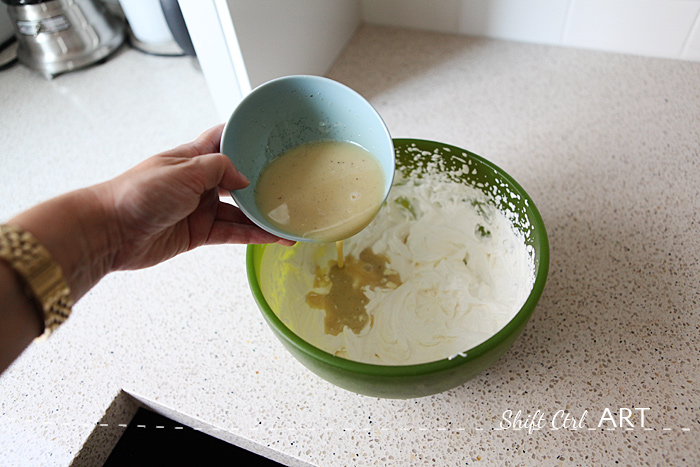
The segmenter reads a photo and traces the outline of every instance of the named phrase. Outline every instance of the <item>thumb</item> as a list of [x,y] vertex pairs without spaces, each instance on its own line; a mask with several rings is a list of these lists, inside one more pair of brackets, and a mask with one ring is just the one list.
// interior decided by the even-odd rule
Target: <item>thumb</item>
[[227,156],[221,153],[214,153],[212,154],[207,154],[191,159],[192,163],[199,166],[202,171],[204,187],[206,190],[217,187],[227,190],[236,190],[244,188],[249,185],[249,180],[238,170]]

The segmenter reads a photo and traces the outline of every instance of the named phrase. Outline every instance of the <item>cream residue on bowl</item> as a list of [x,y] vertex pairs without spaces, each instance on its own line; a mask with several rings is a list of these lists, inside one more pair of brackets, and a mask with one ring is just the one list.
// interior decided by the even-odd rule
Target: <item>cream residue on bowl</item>
[[357,257],[367,247],[388,258],[388,267],[400,275],[401,283],[397,288],[367,288],[363,291],[369,300],[366,307],[371,322],[357,334],[347,327],[337,335],[327,334],[324,329],[324,311],[310,307],[305,300],[308,292],[327,293],[328,284],[313,287],[317,267],[327,271],[336,260],[335,244],[300,243],[290,248],[272,244],[267,247],[262,259],[260,283],[267,302],[286,326],[306,341],[332,354],[360,362],[388,365],[402,365],[424,363],[460,355],[494,335],[515,316],[528,297],[534,282],[534,260],[522,234],[512,226],[512,213],[502,212],[478,189],[456,181],[439,171],[404,176],[398,172],[386,203],[372,223],[358,234],[345,241],[345,254]]

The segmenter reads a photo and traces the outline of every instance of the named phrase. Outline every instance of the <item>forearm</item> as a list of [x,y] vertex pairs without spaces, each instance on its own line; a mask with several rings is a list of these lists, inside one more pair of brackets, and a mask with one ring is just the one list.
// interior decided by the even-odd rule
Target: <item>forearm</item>
[[74,302],[79,299],[104,276],[110,272],[118,235],[116,222],[110,212],[105,209],[104,197],[106,188],[103,184],[67,193],[47,201],[19,214],[7,222],[33,234],[37,239],[51,254],[54,260],[60,265],[69,287]]
[[[114,217],[106,207],[105,198],[110,196],[109,186],[104,184],[75,191],[47,201],[17,215],[6,223],[32,234],[60,267],[69,289],[74,303],[111,270],[117,245],[118,227]],[[6,261],[0,261],[0,360],[0,373],[42,332],[44,325],[41,310],[17,272]]]
[[32,340],[40,334],[44,326],[39,311],[24,292],[22,284],[15,272],[4,262],[0,260],[0,302],[4,306],[0,307],[0,372],[4,371],[16,357],[20,355],[24,348],[30,344]]

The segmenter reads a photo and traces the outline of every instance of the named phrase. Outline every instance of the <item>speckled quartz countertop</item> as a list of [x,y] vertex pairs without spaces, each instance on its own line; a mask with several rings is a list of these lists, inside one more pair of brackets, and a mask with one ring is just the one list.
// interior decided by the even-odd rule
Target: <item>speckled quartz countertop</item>
[[[541,301],[526,329],[508,353],[487,372],[456,389],[430,397],[406,401],[380,400],[343,391],[316,377],[294,360],[269,331],[248,291],[244,265],[245,247],[229,246],[202,248],[150,269],[109,275],[75,307],[73,316],[48,342],[32,345],[0,379],[0,465],[100,465],[139,404],[149,406],[183,423],[292,465],[700,465],[700,64],[383,28],[362,27],[328,75],[354,88],[375,104],[394,136],[430,139],[459,146],[486,157],[509,172],[534,197],[548,228],[551,246],[551,273]],[[191,139],[218,121],[203,78],[190,58],[155,58],[126,49],[103,65],[48,81],[19,66],[0,73],[0,200],[0,219],[53,195],[114,176],[147,156]],[[582,425],[564,423],[565,412]]]

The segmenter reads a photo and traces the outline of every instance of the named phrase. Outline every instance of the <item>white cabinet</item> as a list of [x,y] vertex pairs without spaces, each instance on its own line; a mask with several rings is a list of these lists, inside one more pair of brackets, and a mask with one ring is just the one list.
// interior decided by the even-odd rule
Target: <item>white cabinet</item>
[[325,74],[352,36],[360,22],[360,5],[356,0],[181,0],[180,5],[201,66],[218,110],[221,120],[226,119],[243,96],[256,86],[277,77],[293,74]]

